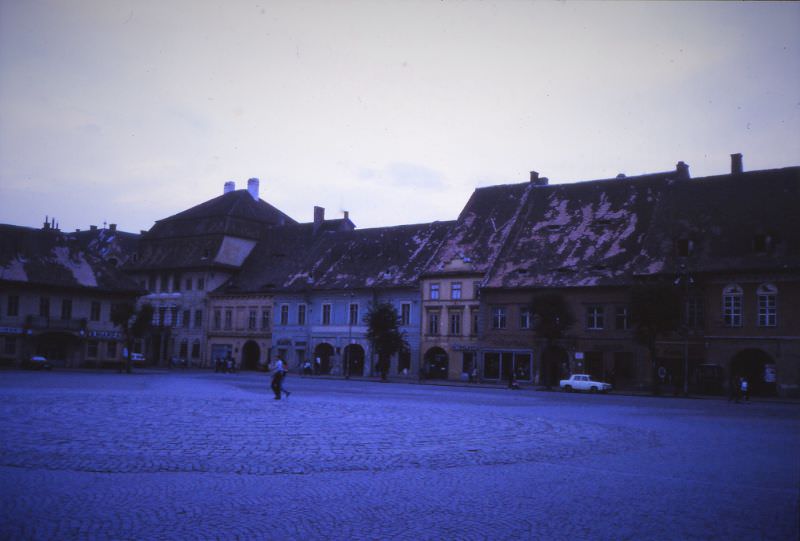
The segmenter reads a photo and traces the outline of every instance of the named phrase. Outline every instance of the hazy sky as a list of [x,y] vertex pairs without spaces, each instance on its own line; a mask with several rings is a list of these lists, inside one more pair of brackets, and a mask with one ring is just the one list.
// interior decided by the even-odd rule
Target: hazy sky
[[339,217],[345,209],[359,228],[454,219],[476,186],[526,181],[532,169],[558,183],[672,169],[679,159],[689,163],[693,177],[728,172],[731,152],[743,152],[745,170],[800,165],[800,3],[683,2],[641,3],[402,1],[112,1],[0,1],[0,222],[39,227],[45,215],[55,216],[64,231],[115,222],[126,232],[149,228],[156,221],[222,193],[224,181],[233,180],[243,189],[249,176],[261,179],[261,196],[297,220],[311,221],[313,205],[326,207],[328,217]]

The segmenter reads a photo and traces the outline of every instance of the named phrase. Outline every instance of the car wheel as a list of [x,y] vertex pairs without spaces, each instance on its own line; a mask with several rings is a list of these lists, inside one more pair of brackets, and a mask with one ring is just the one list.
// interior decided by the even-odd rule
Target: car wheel
[[598,390],[599,389],[595,386],[592,386],[590,390],[591,393],[596,393]]
[[572,387],[570,385],[566,385],[564,388],[564,391],[570,393],[568,392],[572,392]]

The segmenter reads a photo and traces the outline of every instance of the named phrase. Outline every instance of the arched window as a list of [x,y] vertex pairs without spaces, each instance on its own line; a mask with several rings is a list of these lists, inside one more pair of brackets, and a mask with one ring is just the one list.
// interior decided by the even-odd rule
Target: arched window
[[723,291],[723,320],[726,327],[742,327],[742,288],[738,285],[732,284],[725,287]]
[[758,310],[758,326],[765,327],[775,327],[777,324],[777,287],[772,284],[762,284],[757,288]]

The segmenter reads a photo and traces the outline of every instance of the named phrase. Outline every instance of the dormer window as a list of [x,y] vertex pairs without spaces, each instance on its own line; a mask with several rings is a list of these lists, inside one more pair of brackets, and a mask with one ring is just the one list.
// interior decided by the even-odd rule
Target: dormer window
[[693,253],[694,249],[694,242],[687,238],[681,238],[676,241],[676,251],[678,257],[688,257]]

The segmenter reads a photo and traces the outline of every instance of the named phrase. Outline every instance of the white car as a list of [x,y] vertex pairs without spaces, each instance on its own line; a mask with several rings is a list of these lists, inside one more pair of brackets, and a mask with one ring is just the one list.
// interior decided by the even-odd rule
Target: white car
[[563,380],[560,381],[560,388],[567,392],[571,392],[572,390],[595,392],[607,392],[612,389],[612,385],[603,382],[593,381],[589,375],[585,374],[572,374],[569,379]]

